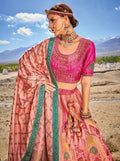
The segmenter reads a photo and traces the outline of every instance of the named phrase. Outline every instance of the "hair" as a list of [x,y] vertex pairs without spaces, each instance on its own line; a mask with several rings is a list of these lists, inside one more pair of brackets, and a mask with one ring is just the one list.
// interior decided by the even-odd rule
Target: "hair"
[[[64,13],[65,9],[66,11],[66,12],[74,14],[73,13],[73,12],[71,8],[67,5],[62,3],[59,3],[54,6],[50,8],[50,10],[59,11]],[[79,24],[78,20],[73,17],[75,16],[68,16],[69,19],[71,24],[72,24],[73,28],[77,26]]]

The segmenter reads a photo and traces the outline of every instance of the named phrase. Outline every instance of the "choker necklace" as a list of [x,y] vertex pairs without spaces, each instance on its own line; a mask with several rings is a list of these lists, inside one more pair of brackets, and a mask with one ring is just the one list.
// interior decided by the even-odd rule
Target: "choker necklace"
[[70,31],[67,31],[66,35],[62,35],[58,36],[60,38],[60,42],[61,44],[64,43],[64,47],[68,47],[70,43],[71,44],[75,44],[74,43],[73,39],[74,41],[78,36],[74,30],[71,34]]

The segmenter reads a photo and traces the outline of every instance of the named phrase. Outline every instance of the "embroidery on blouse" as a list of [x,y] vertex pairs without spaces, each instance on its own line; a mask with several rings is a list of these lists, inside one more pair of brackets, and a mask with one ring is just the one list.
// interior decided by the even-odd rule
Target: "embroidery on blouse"
[[58,48],[59,39],[57,38],[56,38],[54,47],[51,59],[51,67],[54,75],[57,81],[59,81],[69,83],[74,83],[79,81],[80,79],[83,67],[83,64],[87,50],[88,46],[90,45],[91,41],[87,40],[83,38],[82,37],[76,50],[76,51],[71,54],[67,55],[61,53]]

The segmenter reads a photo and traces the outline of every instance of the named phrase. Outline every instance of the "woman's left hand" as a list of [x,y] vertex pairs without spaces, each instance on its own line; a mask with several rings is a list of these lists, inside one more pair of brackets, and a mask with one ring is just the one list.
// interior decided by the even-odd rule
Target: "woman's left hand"
[[91,134],[92,133],[90,127],[91,126],[92,126],[99,130],[97,125],[96,122],[97,121],[95,121],[91,118],[89,119],[84,119],[84,121],[87,127],[89,133]]
[[54,87],[56,86],[49,82],[46,82],[45,87],[45,91],[50,94],[51,92],[55,91],[55,88]]

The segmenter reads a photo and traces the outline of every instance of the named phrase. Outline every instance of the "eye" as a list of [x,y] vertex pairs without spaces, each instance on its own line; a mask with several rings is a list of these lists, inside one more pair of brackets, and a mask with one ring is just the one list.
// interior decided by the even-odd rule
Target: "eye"
[[52,17],[50,21],[53,22],[55,21]]

